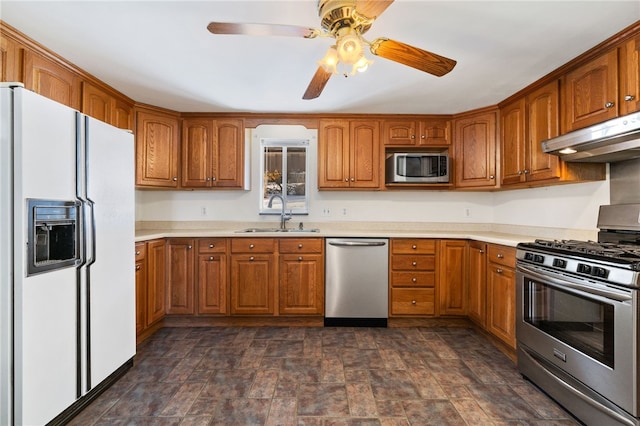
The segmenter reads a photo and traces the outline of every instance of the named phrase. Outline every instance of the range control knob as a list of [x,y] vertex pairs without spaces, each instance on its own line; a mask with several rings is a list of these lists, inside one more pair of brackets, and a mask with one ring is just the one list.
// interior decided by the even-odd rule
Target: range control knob
[[554,259],[553,262],[553,266],[556,267],[560,268],[565,269],[567,265],[567,261],[563,259]]
[[593,267],[592,270],[592,275],[602,278],[607,278],[609,272],[610,271],[606,269],[601,267]]
[[544,256],[537,254],[539,255],[534,255],[533,260],[534,262],[539,263],[544,263]]
[[579,263],[577,267],[577,272],[580,273],[588,274],[592,274],[592,266],[587,264]]

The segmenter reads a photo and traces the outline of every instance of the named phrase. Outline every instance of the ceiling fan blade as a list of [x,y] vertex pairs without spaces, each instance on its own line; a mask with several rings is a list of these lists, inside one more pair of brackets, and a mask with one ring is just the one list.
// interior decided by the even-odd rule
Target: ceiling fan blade
[[308,87],[303,96],[303,99],[308,100],[317,98],[322,92],[328,81],[332,75],[332,73],[326,71],[321,65],[317,70],[312,79]]
[[392,4],[394,0],[356,0],[355,10],[359,14],[370,19],[376,19]]
[[424,50],[396,41],[384,38],[375,39],[371,44],[371,52],[375,55],[403,64],[440,77],[451,71],[457,63],[456,61]]
[[285,36],[311,38],[315,37],[320,33],[316,29],[290,25],[268,24],[232,23],[219,22],[212,22],[208,24],[207,29],[214,34],[239,35],[268,36]]

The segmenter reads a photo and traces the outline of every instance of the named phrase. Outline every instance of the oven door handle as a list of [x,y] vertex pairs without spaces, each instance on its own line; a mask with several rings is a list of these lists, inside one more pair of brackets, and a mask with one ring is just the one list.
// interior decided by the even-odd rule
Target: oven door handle
[[631,292],[608,290],[604,288],[599,288],[587,286],[581,284],[558,278],[550,273],[544,274],[523,265],[517,265],[517,270],[529,277],[536,279],[547,285],[563,290],[571,289],[573,292],[580,293],[591,296],[595,295],[620,302],[628,302],[632,300]]

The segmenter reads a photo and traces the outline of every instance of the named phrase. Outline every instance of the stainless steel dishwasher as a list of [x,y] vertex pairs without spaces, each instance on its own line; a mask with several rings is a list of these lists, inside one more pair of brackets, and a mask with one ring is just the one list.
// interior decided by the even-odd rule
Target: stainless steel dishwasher
[[326,258],[325,267],[325,326],[363,326],[386,327],[388,316],[388,251],[389,239],[355,238],[327,238],[325,254]]

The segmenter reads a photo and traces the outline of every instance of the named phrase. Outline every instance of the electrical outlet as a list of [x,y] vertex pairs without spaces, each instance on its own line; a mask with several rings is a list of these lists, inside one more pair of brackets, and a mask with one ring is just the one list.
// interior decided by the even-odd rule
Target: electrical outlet
[[323,208],[322,212],[322,216],[324,217],[328,217],[332,216],[332,213],[330,208]]
[[202,206],[200,210],[201,217],[202,216],[207,216],[207,208],[204,206]]
[[470,218],[472,215],[471,208],[465,208],[464,214],[466,218]]
[[342,211],[342,216],[347,216],[347,208],[343,208]]

